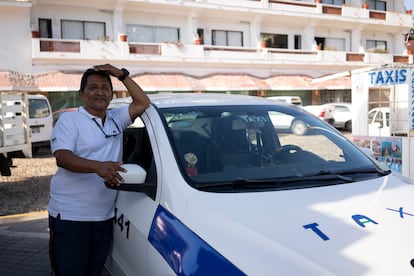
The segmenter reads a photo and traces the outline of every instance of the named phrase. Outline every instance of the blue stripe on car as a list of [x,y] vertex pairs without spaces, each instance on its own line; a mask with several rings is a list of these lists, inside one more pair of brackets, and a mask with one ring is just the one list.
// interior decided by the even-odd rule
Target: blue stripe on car
[[151,227],[148,240],[158,251],[177,275],[246,275],[209,245],[174,216],[166,209],[159,205],[155,214]]

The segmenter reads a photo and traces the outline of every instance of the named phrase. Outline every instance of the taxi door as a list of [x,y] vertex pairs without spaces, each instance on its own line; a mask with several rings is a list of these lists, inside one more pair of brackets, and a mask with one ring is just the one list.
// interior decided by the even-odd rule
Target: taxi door
[[[116,204],[114,226],[114,236],[113,245],[106,265],[109,271],[113,275],[152,275],[154,270],[158,271],[163,275],[174,275],[171,269],[158,253],[154,249],[149,243],[148,238],[150,230],[159,202],[162,179],[162,175],[161,160],[159,152],[159,146],[155,138],[154,130],[147,117],[147,113],[153,111],[150,106],[147,111],[142,116],[142,121],[138,123],[134,122],[124,133],[123,163],[137,164],[143,168],[147,172],[145,184],[153,185],[154,189],[152,192],[120,191],[118,193]],[[143,122],[146,122],[145,127]]]

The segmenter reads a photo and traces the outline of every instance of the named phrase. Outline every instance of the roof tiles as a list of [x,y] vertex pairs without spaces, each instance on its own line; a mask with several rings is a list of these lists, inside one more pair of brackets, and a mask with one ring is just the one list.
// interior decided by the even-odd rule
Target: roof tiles
[[[351,89],[351,78],[348,76],[312,83],[312,78],[308,76],[294,75],[282,75],[269,77],[264,79],[246,74],[218,74],[208,75],[200,78],[179,73],[146,73],[130,76],[146,91],[215,91],[238,90],[310,90],[333,89]],[[55,72],[37,75],[22,74],[14,72],[4,71],[0,73],[0,90],[46,91],[78,91],[81,78],[83,72]],[[115,78],[113,80],[114,90],[125,90],[124,86]]]

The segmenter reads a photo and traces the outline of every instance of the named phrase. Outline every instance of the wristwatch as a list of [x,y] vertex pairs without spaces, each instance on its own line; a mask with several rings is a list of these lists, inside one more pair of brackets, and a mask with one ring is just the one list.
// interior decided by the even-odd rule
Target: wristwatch
[[123,68],[121,69],[122,73],[121,74],[118,78],[119,82],[120,81],[126,80],[124,79],[129,76],[129,71],[127,69]]

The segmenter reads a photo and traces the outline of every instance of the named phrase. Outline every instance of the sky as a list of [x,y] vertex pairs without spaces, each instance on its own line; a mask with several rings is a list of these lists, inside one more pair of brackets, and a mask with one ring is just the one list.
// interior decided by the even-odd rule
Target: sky
[[405,6],[408,10],[409,9],[414,10],[414,0],[404,0]]

